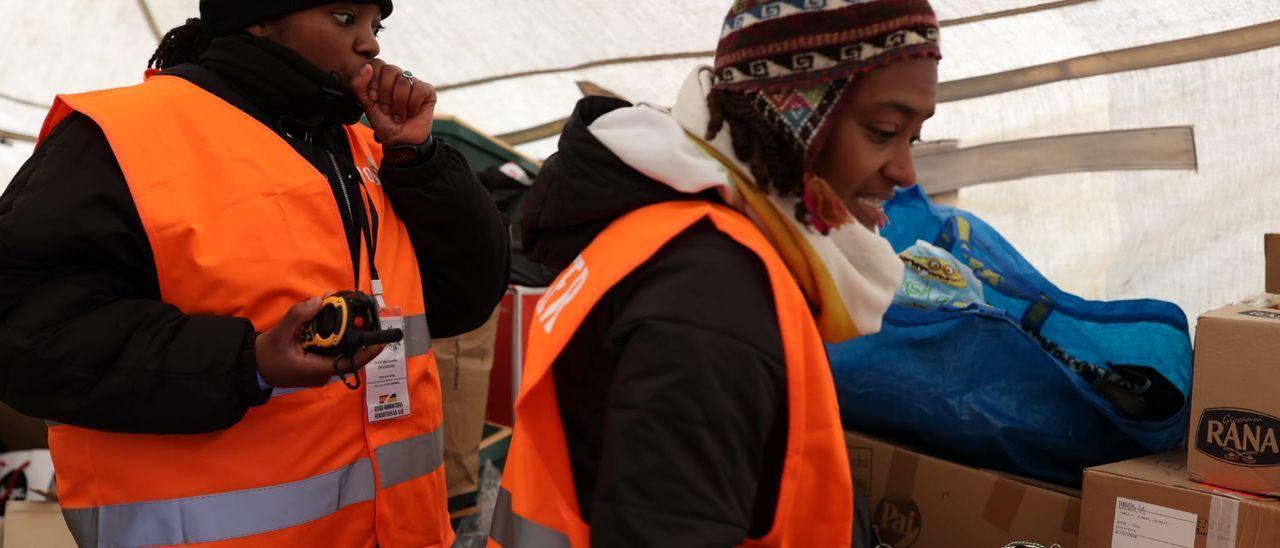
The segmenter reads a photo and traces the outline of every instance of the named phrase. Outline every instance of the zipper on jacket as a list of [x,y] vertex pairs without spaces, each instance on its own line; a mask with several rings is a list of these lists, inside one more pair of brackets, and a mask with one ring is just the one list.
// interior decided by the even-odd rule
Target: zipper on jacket
[[[352,203],[346,185],[346,180],[333,153],[324,147],[317,147],[323,150],[330,160],[341,192],[346,210],[347,218],[353,226],[356,224]],[[302,138],[305,143],[314,144],[313,136],[310,130],[303,132]],[[285,131],[285,136],[291,139],[295,138],[293,134]]]
[[[346,184],[346,180],[343,175],[335,156],[328,149],[323,149],[330,160],[341,192],[346,209],[347,218],[350,222],[351,226],[355,227],[357,223],[354,212],[351,200]],[[357,287],[359,282],[359,264],[354,265]]]
[[325,150],[326,154],[330,159],[346,208],[346,213],[353,226],[355,222],[353,207],[346,185],[346,181],[341,171],[335,156],[330,151]]
[[[354,210],[350,195],[346,185],[347,178],[345,178],[334,154],[325,147],[317,147],[325,152],[331,163],[343,200],[345,206],[346,220],[358,231],[357,220],[354,214]],[[302,139],[305,143],[314,144],[313,134],[309,129],[302,133]],[[359,287],[359,266],[357,257],[354,261],[355,279],[356,287]],[[284,118],[281,122],[281,130],[288,139],[295,139],[294,134],[284,129]]]

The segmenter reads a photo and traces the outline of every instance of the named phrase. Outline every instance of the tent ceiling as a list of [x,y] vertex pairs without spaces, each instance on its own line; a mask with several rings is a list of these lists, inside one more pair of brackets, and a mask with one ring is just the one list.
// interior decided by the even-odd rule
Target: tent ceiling
[[[635,100],[668,103],[684,73],[711,58],[703,57],[614,65],[510,79],[459,88],[452,86],[513,73],[560,68],[623,58],[714,50],[719,20],[731,0],[684,2],[657,0],[641,4],[601,0],[440,0],[409,2],[402,0],[384,38],[384,57],[408,67],[444,88],[440,107],[499,135],[563,118],[579,95],[575,82],[587,79]],[[943,21],[959,21],[1017,10],[1042,10],[946,27],[941,77],[944,81],[975,77],[1087,55],[1240,28],[1280,18],[1280,4],[1259,0],[1220,2],[1200,0],[1150,0],[1138,3],[1121,0],[938,0],[933,3]],[[0,40],[8,54],[0,57],[0,129],[34,133],[44,109],[3,99],[9,97],[37,105],[47,104],[54,92],[95,88],[134,82],[156,42],[151,28],[168,29],[196,13],[196,0],[53,0],[49,10],[16,10]],[[30,63],[48,52],[58,52],[59,63]],[[545,144],[529,147],[531,152],[550,152]]]
[[[1056,282],[1087,297],[1112,299],[1151,296],[1176,301],[1193,314],[1261,288],[1261,232],[1280,231],[1280,192],[1269,191],[1268,174],[1279,172],[1276,98],[1280,92],[1280,48],[1270,47],[1226,57],[1066,80],[943,104],[924,132],[927,140],[956,140],[964,147],[1082,133],[1188,126],[1194,133],[1197,170],[1073,173],[965,188],[959,204],[987,217]],[[668,104],[688,71],[711,58],[697,55],[715,48],[720,19],[732,0],[622,2],[618,0],[401,0],[384,36],[383,56],[442,87],[440,108],[494,135],[514,132],[565,118],[581,94],[576,82],[587,80],[632,100]],[[1209,35],[1280,20],[1280,3],[1271,0],[933,0],[941,19],[954,22],[943,30],[942,81],[957,81],[1124,49]],[[197,0],[47,0],[40,10],[14,9],[0,29],[0,130],[34,134],[54,93],[129,84],[137,80],[156,43],[146,12],[160,29],[169,29],[196,13]],[[31,147],[0,145],[0,179],[7,181]],[[520,145],[527,154],[543,158],[555,150],[555,137]],[[680,58],[609,64],[610,59],[673,55]],[[508,79],[502,76],[531,71],[554,71]]]

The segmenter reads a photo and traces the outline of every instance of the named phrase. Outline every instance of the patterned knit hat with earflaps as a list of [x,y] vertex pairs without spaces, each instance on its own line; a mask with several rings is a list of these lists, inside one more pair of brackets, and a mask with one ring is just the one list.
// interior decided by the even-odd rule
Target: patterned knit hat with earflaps
[[900,60],[914,58],[941,58],[938,21],[927,0],[737,0],[726,17],[715,59],[713,89],[750,94],[756,110],[804,154],[805,168],[813,166],[826,139],[830,117],[855,76]]

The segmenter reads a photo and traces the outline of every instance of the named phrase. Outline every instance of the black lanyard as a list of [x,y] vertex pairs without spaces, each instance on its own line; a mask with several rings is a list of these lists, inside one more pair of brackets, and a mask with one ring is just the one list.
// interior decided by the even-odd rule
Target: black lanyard
[[[375,262],[377,244],[375,239],[379,229],[379,218],[377,210],[372,201],[371,196],[363,182],[362,176],[358,186],[365,199],[357,219],[353,220],[359,225],[365,244],[371,276],[371,288],[375,294],[381,294],[381,279],[378,273]],[[355,278],[355,289],[359,291],[359,272],[357,267]]]

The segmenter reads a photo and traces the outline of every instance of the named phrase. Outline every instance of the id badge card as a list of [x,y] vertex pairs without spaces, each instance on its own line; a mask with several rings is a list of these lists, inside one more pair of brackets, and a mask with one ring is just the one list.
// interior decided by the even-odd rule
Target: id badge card
[[[374,422],[403,418],[411,414],[411,402],[408,381],[405,342],[402,338],[399,342],[388,344],[385,348],[365,369],[366,399],[368,422]],[[401,307],[391,306],[380,309],[379,317],[382,329],[405,329],[405,321]]]

